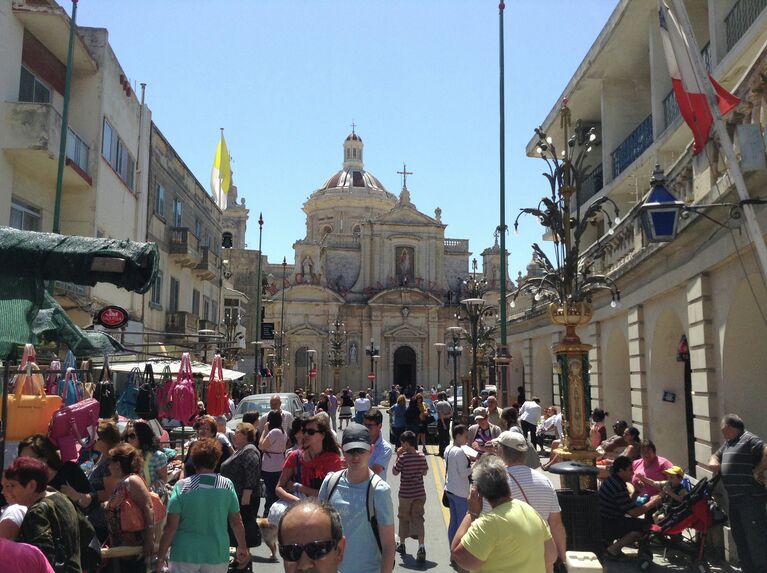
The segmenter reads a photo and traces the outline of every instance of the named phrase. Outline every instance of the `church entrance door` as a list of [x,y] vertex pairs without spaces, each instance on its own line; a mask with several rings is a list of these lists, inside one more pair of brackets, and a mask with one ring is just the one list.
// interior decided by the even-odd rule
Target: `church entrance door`
[[395,351],[393,365],[394,363],[393,380],[394,384],[399,384],[401,389],[406,395],[410,396],[414,393],[417,384],[416,377],[416,355],[413,349],[408,346],[402,346]]

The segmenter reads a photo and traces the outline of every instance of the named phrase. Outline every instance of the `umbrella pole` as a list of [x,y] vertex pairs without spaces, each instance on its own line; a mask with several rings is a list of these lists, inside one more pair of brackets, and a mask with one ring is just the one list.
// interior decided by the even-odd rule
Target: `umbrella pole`
[[10,370],[10,360],[5,360],[4,365],[4,370],[2,386],[2,404],[0,412],[1,412],[2,421],[0,424],[0,471],[4,470],[7,422],[8,418],[7,404]]

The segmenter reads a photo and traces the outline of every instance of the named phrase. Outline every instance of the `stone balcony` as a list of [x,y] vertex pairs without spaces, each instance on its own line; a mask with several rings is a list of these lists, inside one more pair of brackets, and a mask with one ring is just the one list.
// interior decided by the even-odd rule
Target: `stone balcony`
[[[62,123],[62,117],[51,104],[20,102],[4,102],[4,122],[7,130],[0,140],[4,151],[14,167],[54,187],[56,183]],[[68,127],[63,187],[67,191],[83,191],[89,189],[92,184],[89,167],[90,154],[88,145],[72,129]]]
[[169,252],[170,259],[183,267],[196,268],[201,260],[199,245],[199,241],[189,229],[185,227],[171,227],[167,230],[169,234],[168,238]]
[[218,276],[219,270],[219,257],[212,251],[210,247],[200,247],[200,261],[194,268],[195,275],[202,280],[213,280]]

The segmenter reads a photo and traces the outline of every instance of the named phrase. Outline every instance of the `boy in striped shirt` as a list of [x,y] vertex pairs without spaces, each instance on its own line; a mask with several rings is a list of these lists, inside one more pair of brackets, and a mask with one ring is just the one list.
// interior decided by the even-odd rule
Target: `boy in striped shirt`
[[399,541],[396,549],[400,554],[405,554],[405,540],[409,537],[418,538],[419,547],[416,556],[417,563],[424,563],[426,558],[425,548],[424,511],[426,496],[423,478],[428,473],[428,465],[425,455],[417,451],[417,442],[416,435],[411,431],[404,431],[400,437],[401,446],[397,451],[397,458],[393,470],[393,475],[400,475],[399,502],[398,516],[399,522]]

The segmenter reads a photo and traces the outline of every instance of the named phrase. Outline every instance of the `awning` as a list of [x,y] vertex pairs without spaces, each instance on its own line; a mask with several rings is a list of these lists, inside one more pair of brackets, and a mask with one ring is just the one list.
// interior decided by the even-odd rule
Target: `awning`
[[0,274],[0,353],[0,360],[21,358],[21,351],[26,343],[64,343],[77,357],[96,356],[126,351],[115,339],[103,333],[84,331],[72,322],[64,309],[44,290],[42,282],[28,277],[11,277]]
[[[180,366],[180,360],[153,360],[142,362],[115,362],[110,359],[109,366],[112,371],[119,372],[129,372],[135,368],[143,372],[147,364],[151,364],[156,379],[168,365],[169,369],[174,376],[178,373]],[[192,362],[192,370],[194,374],[201,374],[204,380],[208,380],[209,375],[211,371],[211,365],[200,362]],[[223,369],[223,376],[225,381],[232,381],[240,379],[246,376],[246,373],[240,372],[235,370]]]

